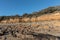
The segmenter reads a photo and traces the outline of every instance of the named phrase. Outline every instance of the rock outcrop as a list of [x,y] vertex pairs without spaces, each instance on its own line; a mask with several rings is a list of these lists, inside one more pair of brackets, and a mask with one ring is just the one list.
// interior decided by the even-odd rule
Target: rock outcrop
[[[59,38],[60,38],[60,36],[58,36],[60,34],[55,32],[54,27],[52,28],[52,30],[48,29],[46,26],[40,25],[38,26],[37,24],[36,26],[33,24],[28,23],[27,25],[26,23],[20,23],[20,24],[9,24],[9,25],[7,24],[7,25],[6,24],[5,25],[3,24],[3,25],[0,25],[0,40],[60,40]],[[50,34],[49,34],[50,31]],[[41,23],[40,24],[41,24]],[[55,34],[56,33],[56,34]]]
[[[20,17],[20,16],[12,16],[12,17],[11,16],[7,16],[7,17],[5,16],[0,18],[0,40],[60,40],[60,12],[59,9],[58,9],[59,7],[51,7],[50,9],[48,8],[48,10],[45,9],[45,11],[42,11],[42,12],[37,12],[37,14],[34,14],[34,15],[32,14],[32,15],[30,14],[30,16],[28,15],[24,17],[23,16]],[[41,15],[39,13],[45,13],[45,14]],[[38,14],[38,16],[37,15]],[[54,9],[54,10],[53,10]],[[58,10],[57,9],[58,9]],[[48,10],[49,10],[49,11]],[[32,15],[33,15],[33,16]],[[40,16],[39,16],[40,15]]]

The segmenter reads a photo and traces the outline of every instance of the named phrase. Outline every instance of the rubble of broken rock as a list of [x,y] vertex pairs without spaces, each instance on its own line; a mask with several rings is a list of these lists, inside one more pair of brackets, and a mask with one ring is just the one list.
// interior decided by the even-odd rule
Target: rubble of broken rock
[[[47,24],[50,27],[49,24],[51,25],[51,22],[47,22],[47,23],[44,22],[44,23],[42,22],[40,23],[38,22],[38,23],[17,23],[15,24],[15,23],[14,24],[0,24],[0,40],[60,40],[60,37],[57,34],[55,35],[54,33],[51,34],[50,32],[53,32],[54,31],[54,27],[53,28],[51,28],[51,30],[50,29],[48,29],[48,27],[46,27]],[[57,21],[53,22],[53,25]],[[42,24],[44,24],[43,26]],[[45,27],[47,28],[45,29]],[[45,27],[44,26],[45,26]],[[55,30],[56,31],[56,30]],[[50,34],[49,34],[50,33]]]

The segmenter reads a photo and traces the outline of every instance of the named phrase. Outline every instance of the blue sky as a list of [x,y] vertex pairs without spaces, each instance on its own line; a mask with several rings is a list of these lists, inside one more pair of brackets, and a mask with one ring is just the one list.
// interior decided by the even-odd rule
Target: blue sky
[[60,0],[0,0],[0,16],[7,15],[7,16],[10,15],[17,15],[15,14],[23,15],[25,13],[30,13],[38,11],[46,8],[52,6],[60,6]]

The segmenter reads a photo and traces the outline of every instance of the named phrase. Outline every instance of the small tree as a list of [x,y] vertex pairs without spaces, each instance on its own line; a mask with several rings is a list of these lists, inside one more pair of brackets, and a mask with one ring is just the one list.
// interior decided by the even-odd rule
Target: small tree
[[26,13],[24,13],[22,17],[27,17],[29,15]]
[[20,17],[17,13],[15,16],[16,17]]

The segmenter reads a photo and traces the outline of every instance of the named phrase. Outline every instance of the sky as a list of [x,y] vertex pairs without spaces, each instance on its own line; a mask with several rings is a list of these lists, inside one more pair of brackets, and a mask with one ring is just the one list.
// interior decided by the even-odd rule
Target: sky
[[28,14],[39,11],[48,7],[53,6],[60,6],[60,0],[0,0],[0,16],[6,16],[19,14],[17,15],[23,15],[24,13],[28,13]]

